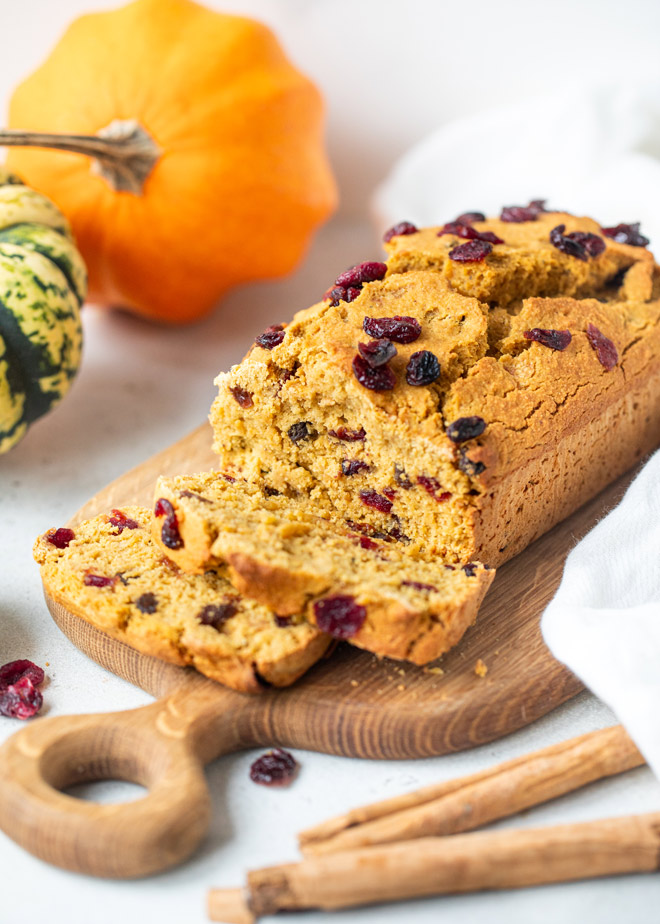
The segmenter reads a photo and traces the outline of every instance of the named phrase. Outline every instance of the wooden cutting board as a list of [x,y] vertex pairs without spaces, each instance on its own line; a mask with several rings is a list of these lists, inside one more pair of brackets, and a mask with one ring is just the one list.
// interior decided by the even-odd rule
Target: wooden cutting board
[[[155,704],[121,713],[40,719],[15,734],[0,750],[0,827],[32,853],[65,868],[100,876],[135,877],[159,871],[184,860],[202,839],[209,820],[209,802],[202,766],[222,753],[257,746],[289,746],[354,757],[383,758],[425,757],[461,750],[499,738],[536,720],[583,689],[579,681],[549,654],[540,634],[539,618],[560,580],[566,553],[617,501],[632,477],[630,473],[499,570],[477,620],[459,645],[442,659],[440,671],[378,658],[344,644],[291,688],[249,697],[224,688],[189,669],[176,667],[139,653],[107,637],[47,598],[52,617],[75,645],[101,665],[159,698]],[[124,475],[91,499],[73,518],[74,522],[117,506],[136,503],[151,506],[155,477],[212,469],[214,465],[209,427],[205,424],[178,443]],[[150,791],[144,799],[124,805],[96,805],[61,793],[69,784],[96,779],[127,779],[143,784]],[[485,677],[474,672],[479,659],[488,667]]]

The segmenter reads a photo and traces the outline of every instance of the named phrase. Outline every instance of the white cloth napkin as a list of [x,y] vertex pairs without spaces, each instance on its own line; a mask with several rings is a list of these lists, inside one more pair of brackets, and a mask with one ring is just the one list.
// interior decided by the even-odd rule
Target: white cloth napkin
[[[547,197],[549,205],[596,217],[604,225],[641,220],[643,232],[660,248],[660,85],[637,88],[605,88],[586,93],[569,93],[530,101],[507,110],[491,111],[446,125],[405,154],[375,195],[374,210],[379,232],[402,219],[422,225],[443,223],[470,209],[497,215],[503,205],[524,205],[531,199]],[[542,618],[542,630],[549,649],[616,713],[660,780],[660,451],[650,459],[618,505],[568,556],[561,585]]]

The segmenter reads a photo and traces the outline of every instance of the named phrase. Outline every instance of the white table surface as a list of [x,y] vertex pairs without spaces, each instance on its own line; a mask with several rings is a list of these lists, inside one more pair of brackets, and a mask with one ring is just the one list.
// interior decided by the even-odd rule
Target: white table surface
[[[294,58],[322,85],[331,106],[331,147],[343,194],[343,211],[320,233],[300,270],[286,281],[253,285],[232,294],[210,320],[185,330],[160,329],[128,316],[85,308],[86,347],[83,369],[70,395],[57,411],[32,428],[22,444],[0,460],[0,663],[26,656],[47,668],[44,715],[117,710],[147,703],[151,698],[87,660],[53,625],[45,607],[30,547],[37,533],[62,523],[103,485],[187,433],[203,420],[213,397],[213,375],[239,358],[258,330],[313,302],[340,270],[357,260],[378,256],[377,240],[365,214],[373,184],[406,146],[457,110],[454,101],[404,105],[410,91],[436,64],[445,86],[459,67],[466,47],[446,40],[462,25],[457,5],[409,2],[405,17],[393,3],[267,2],[228,3],[228,8],[260,15],[278,28]],[[303,770],[290,790],[271,790],[251,784],[247,772],[255,752],[223,757],[206,773],[215,806],[212,827],[202,847],[190,861],[174,871],[138,882],[108,882],[61,871],[31,857],[0,833],[0,922],[47,920],[55,924],[112,924],[156,919],[162,924],[205,922],[205,891],[211,886],[240,885],[247,869],[296,859],[295,832],[347,808],[461,774],[615,721],[607,709],[586,692],[528,729],[468,753],[418,761],[372,762],[297,752]],[[529,19],[532,4],[474,2],[470,5],[477,61],[495,68],[502,81],[497,103],[551,87],[551,73],[532,71],[531,86],[511,83],[512,65],[501,50],[534,41],[540,51],[573,46],[574,34],[598,23],[598,41],[584,47],[584,71],[611,57],[621,69],[650,63],[660,22],[657,4],[635,0],[624,5],[611,2],[558,3],[544,9],[542,25]],[[508,924],[547,922],[630,922],[660,918],[660,879],[655,876],[629,876],[595,882],[419,901],[332,915],[337,924],[397,921]],[[660,809],[660,788],[645,768],[593,786],[502,824],[523,826],[581,820]],[[65,22],[82,9],[106,5],[100,2],[27,0],[3,10],[4,26],[14,37],[0,61],[0,94],[34,66]],[[118,800],[139,792],[123,783],[90,786],[95,798]],[[461,82],[473,111],[487,103],[477,96],[478,74],[468,73]],[[327,919],[320,913],[277,916],[280,924],[309,924]],[[400,130],[394,130],[382,99],[401,104]],[[0,718],[0,742],[19,728],[19,721]],[[396,61],[400,79],[392,78],[390,62]],[[570,20],[575,28],[567,35],[562,25]]]

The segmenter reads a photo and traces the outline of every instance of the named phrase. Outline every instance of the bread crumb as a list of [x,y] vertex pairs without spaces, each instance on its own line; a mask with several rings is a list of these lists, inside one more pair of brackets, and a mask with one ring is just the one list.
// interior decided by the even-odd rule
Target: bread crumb
[[444,675],[444,670],[440,667],[424,667],[423,672],[428,674],[440,676]]
[[405,691],[406,688],[404,684],[400,684],[397,686],[397,690],[400,691]]
[[474,669],[474,673],[481,678],[485,677],[488,671],[488,667],[487,666],[482,659],[478,659],[475,665]]
[[359,683],[357,680],[353,679],[350,681],[351,685],[351,686],[356,687],[360,684]]

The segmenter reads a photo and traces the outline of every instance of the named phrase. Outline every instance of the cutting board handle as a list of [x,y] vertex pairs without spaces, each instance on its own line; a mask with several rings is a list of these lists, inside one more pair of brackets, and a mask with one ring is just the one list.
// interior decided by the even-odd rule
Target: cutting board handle
[[[203,772],[204,762],[248,744],[238,739],[237,722],[244,701],[247,709],[251,700],[212,684],[195,690],[174,694],[148,706],[124,712],[39,719],[11,737],[0,749],[0,828],[27,850],[48,862],[70,870],[109,878],[135,878],[164,870],[188,858],[206,832],[210,816],[210,799]],[[78,782],[115,779],[139,783],[149,791],[144,798],[121,804],[99,804],[75,798],[61,791]]]

